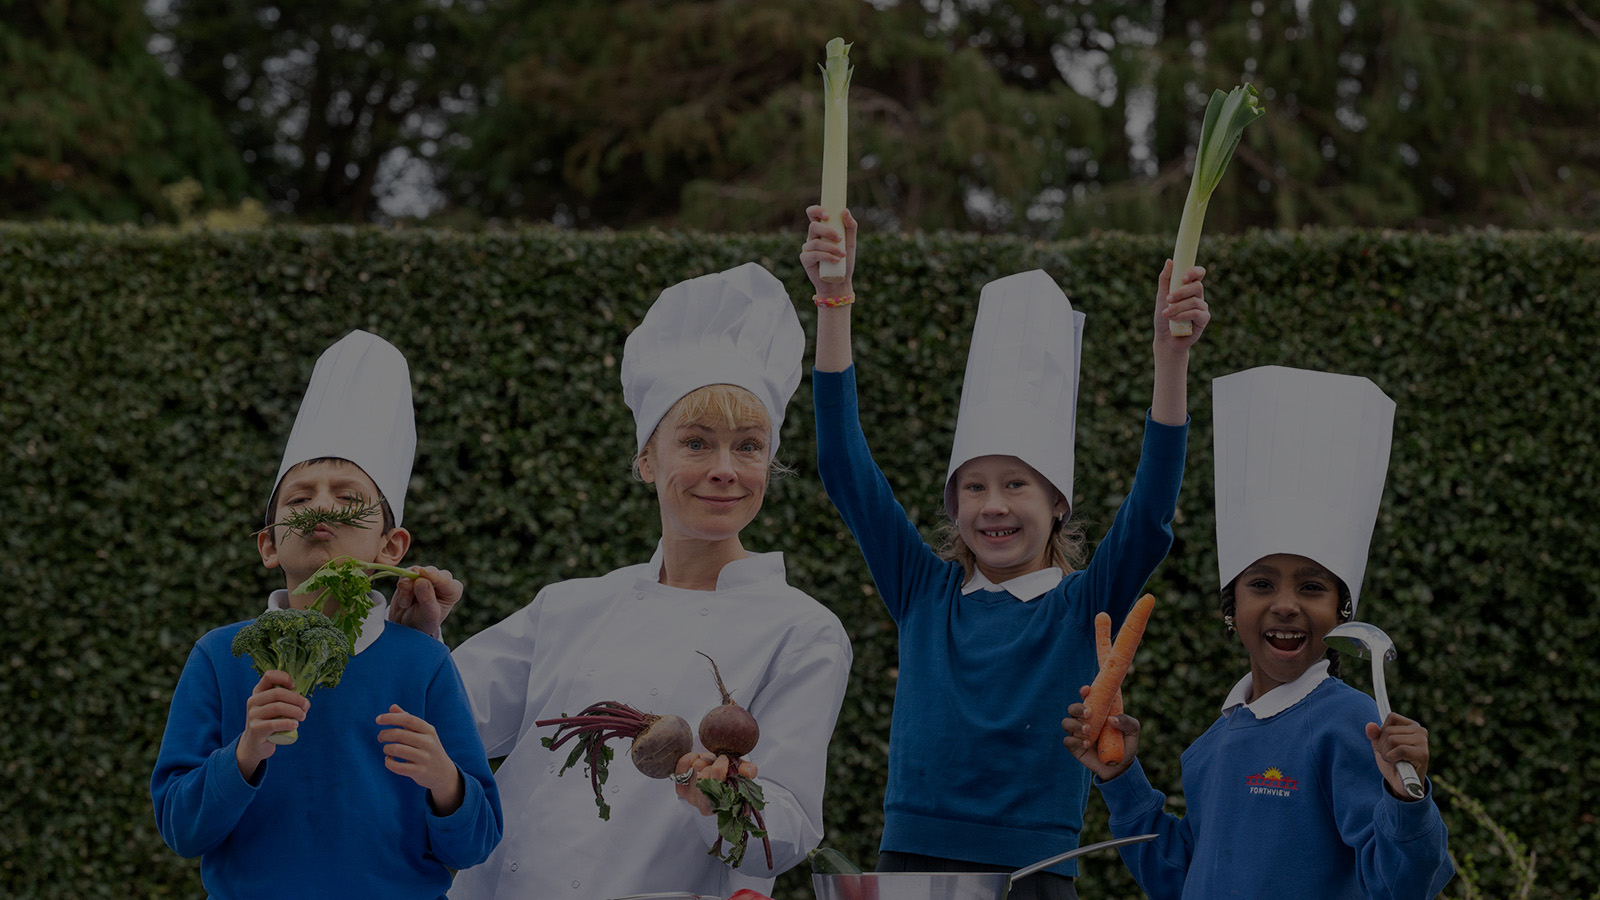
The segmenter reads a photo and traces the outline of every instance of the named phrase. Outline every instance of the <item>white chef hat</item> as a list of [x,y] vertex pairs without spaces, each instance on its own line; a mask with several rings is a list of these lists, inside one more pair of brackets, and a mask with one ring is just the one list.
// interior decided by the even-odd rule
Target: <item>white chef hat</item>
[[1390,454],[1395,403],[1365,377],[1267,365],[1217,378],[1213,382],[1216,514],[1219,576],[1224,587],[1255,561],[1272,554],[1294,554],[1312,559],[1341,579],[1351,592],[1352,607],[1358,602]]
[[409,368],[402,353],[385,339],[357,329],[326,349],[318,360],[295,419],[273,487],[275,493],[286,473],[298,463],[321,458],[342,458],[358,466],[370,477],[389,504],[397,527],[403,520],[405,494],[414,458],[416,439]]
[[984,455],[1015,456],[1039,472],[1071,503],[1075,455],[1074,440],[1084,314],[1073,310],[1064,292],[1044,270],[1033,270],[994,280],[982,288],[961,396],[956,431],[946,478],[945,509],[953,519],[956,507],[954,476],[960,465]]
[[805,336],[786,289],[774,275],[753,262],[726,271],[690,279],[664,290],[626,341],[620,373],[625,399],[636,420],[636,450],[642,450],[662,418],[679,399],[701,387],[727,383],[751,391],[765,407],[771,423],[770,448],[775,455],[786,406],[799,383]]

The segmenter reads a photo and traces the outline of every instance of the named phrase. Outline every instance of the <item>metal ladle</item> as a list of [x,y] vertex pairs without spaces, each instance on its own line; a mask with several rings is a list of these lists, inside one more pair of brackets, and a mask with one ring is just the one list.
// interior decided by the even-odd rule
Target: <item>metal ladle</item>
[[[1392,640],[1377,626],[1362,622],[1346,622],[1330,630],[1323,640],[1326,645],[1341,652],[1371,660],[1374,696],[1378,707],[1380,728],[1388,718],[1390,710],[1385,681],[1384,663],[1398,657]],[[1398,760],[1395,765],[1405,787],[1413,798],[1422,798],[1426,792],[1413,765],[1405,760]]]

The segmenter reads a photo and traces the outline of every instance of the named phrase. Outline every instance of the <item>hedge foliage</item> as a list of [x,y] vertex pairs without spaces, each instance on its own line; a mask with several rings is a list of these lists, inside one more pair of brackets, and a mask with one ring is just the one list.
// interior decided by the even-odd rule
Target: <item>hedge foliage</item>
[[[254,614],[274,575],[259,566],[252,539],[296,406],[318,351],[354,327],[391,338],[411,359],[420,439],[406,517],[417,538],[410,560],[445,566],[468,581],[468,598],[448,631],[455,642],[501,619],[553,580],[598,573],[647,558],[660,528],[650,491],[628,477],[632,427],[617,384],[623,340],[664,286],[754,258],[786,281],[812,329],[796,235],[573,234],[539,230],[479,234],[333,229],[208,233],[0,226],[0,518],[0,581],[11,595],[0,606],[0,773],[0,895],[43,898],[198,896],[198,865],[168,851],[155,831],[147,786],[173,688],[191,643],[209,628]],[[1537,853],[1540,891],[1587,897],[1600,889],[1600,758],[1590,748],[1600,728],[1596,567],[1600,401],[1600,243],[1593,236],[1484,233],[1450,236],[1344,231],[1207,238],[1208,295],[1217,318],[1193,357],[1189,472],[1171,555],[1150,586],[1161,603],[1128,692],[1128,709],[1145,723],[1145,760],[1155,784],[1178,791],[1178,752],[1203,730],[1246,661],[1219,626],[1211,493],[1210,379],[1252,365],[1281,364],[1366,374],[1399,403],[1393,456],[1362,607],[1395,638],[1401,655],[1390,682],[1395,707],[1430,727],[1434,769]],[[934,527],[976,297],[984,281],[1030,267],[1048,269],[1087,314],[1075,508],[1097,539],[1129,485],[1150,388],[1149,311],[1165,241],[1109,234],[1060,244],[939,234],[864,240],[855,346],[870,439],[912,517]],[[897,641],[858,553],[815,478],[809,375],[784,423],[783,452],[799,474],[777,483],[746,545],[787,551],[791,581],[835,608],[855,639],[854,676],[832,749],[827,841],[865,864],[874,859]],[[1488,891],[1511,871],[1485,829],[1447,804],[1446,817]],[[1116,858],[1085,864],[1084,896],[1137,896]],[[790,874],[779,883],[783,897],[810,896],[806,879]],[[1105,837],[1103,804],[1093,799],[1088,838]]]

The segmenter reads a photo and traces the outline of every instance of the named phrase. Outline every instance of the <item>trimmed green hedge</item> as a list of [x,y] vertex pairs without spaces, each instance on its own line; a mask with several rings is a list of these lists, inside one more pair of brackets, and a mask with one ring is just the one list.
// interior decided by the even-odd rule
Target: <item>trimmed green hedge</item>
[[[617,384],[622,342],[661,288],[690,276],[758,259],[786,282],[813,326],[794,236],[601,235],[535,231],[478,234],[295,228],[230,234],[0,226],[0,547],[0,703],[7,734],[0,746],[0,896],[52,898],[197,896],[199,866],[168,851],[155,831],[147,787],[172,690],[191,643],[209,628],[254,614],[275,575],[260,568],[251,537],[315,354],[353,327],[391,338],[412,361],[420,440],[407,517],[417,537],[410,560],[449,567],[469,583],[468,598],[449,631],[454,642],[508,615],[546,583],[644,560],[660,528],[649,490],[628,477],[632,427]],[[1179,751],[1204,729],[1245,659],[1218,624],[1211,490],[1210,379],[1263,363],[1364,373],[1399,402],[1393,458],[1364,594],[1366,614],[1394,635],[1402,655],[1391,683],[1395,706],[1431,728],[1434,772],[1459,787],[1538,854],[1539,890],[1584,897],[1600,889],[1600,757],[1589,748],[1600,727],[1596,567],[1600,404],[1600,242],[1591,236],[1484,233],[1450,237],[1346,231],[1207,238],[1208,297],[1217,315],[1192,362],[1190,464],[1173,551],[1151,586],[1161,603],[1126,699],[1145,727],[1145,760],[1156,784],[1177,790]],[[1087,313],[1075,508],[1097,539],[1129,484],[1150,389],[1150,305],[1165,241],[1110,235],[1057,244],[945,235],[864,240],[856,349],[870,439],[912,517],[934,526],[976,296],[987,279],[1043,266]],[[809,377],[793,400],[782,444],[798,474],[775,485],[746,545],[787,550],[792,582],[835,608],[855,639],[855,674],[833,746],[827,841],[866,864],[875,856],[896,640],[856,549],[815,479]],[[1468,853],[1489,892],[1512,871],[1487,829],[1447,804],[1457,854]],[[1119,862],[1109,855],[1085,864],[1084,896],[1137,896]],[[779,885],[784,897],[809,897],[806,878],[790,874]],[[1105,835],[1103,804],[1090,802],[1090,838]]]

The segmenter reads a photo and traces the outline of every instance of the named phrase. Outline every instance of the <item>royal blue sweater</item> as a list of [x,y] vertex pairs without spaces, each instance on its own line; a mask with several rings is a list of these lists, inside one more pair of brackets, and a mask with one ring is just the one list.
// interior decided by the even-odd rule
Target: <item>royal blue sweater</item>
[[[236,898],[442,898],[451,883],[451,871],[485,860],[502,836],[500,800],[462,684],[445,644],[403,626],[387,622],[382,636],[350,660],[337,687],[316,689],[296,743],[280,746],[261,768],[255,786],[241,777],[235,757],[236,743],[244,728],[247,701],[259,679],[248,658],[232,657],[231,641],[247,621],[210,631],[195,644],[175,692],[151,784],[158,829],[166,843],[184,857],[201,856],[202,882],[212,898]],[[393,703],[430,723],[463,776],[465,790],[461,808],[444,817],[433,814],[424,789],[409,778],[386,770],[376,719]]]
[[[1062,746],[1061,719],[1098,670],[1092,618],[1104,609],[1118,626],[1171,545],[1171,527],[1184,464],[1187,426],[1164,426],[1147,420],[1140,463],[1129,493],[1086,568],[1069,574],[1044,595],[1025,603],[1003,591],[960,592],[965,576],[960,564],[940,559],[911,523],[870,454],[859,422],[853,367],[841,373],[813,372],[819,467],[826,491],[857,540],[885,606],[899,628],[899,665],[891,727],[882,849],[1017,868],[1077,846],[1091,776]],[[1060,874],[1076,875],[1074,862],[1049,869]]]
[[1454,873],[1447,852],[1447,830],[1431,795],[1406,803],[1388,793],[1363,727],[1378,720],[1374,699],[1334,678],[1327,678],[1295,705],[1261,720],[1241,706],[1221,717],[1181,755],[1185,813],[1182,819],[1163,811],[1165,797],[1151,786],[1138,762],[1110,782],[1095,781],[1110,809],[1113,836],[1157,833],[1156,841],[1125,846],[1120,853],[1150,900],[1221,900],[1226,897],[1312,900],[1429,900],[1441,892]]

